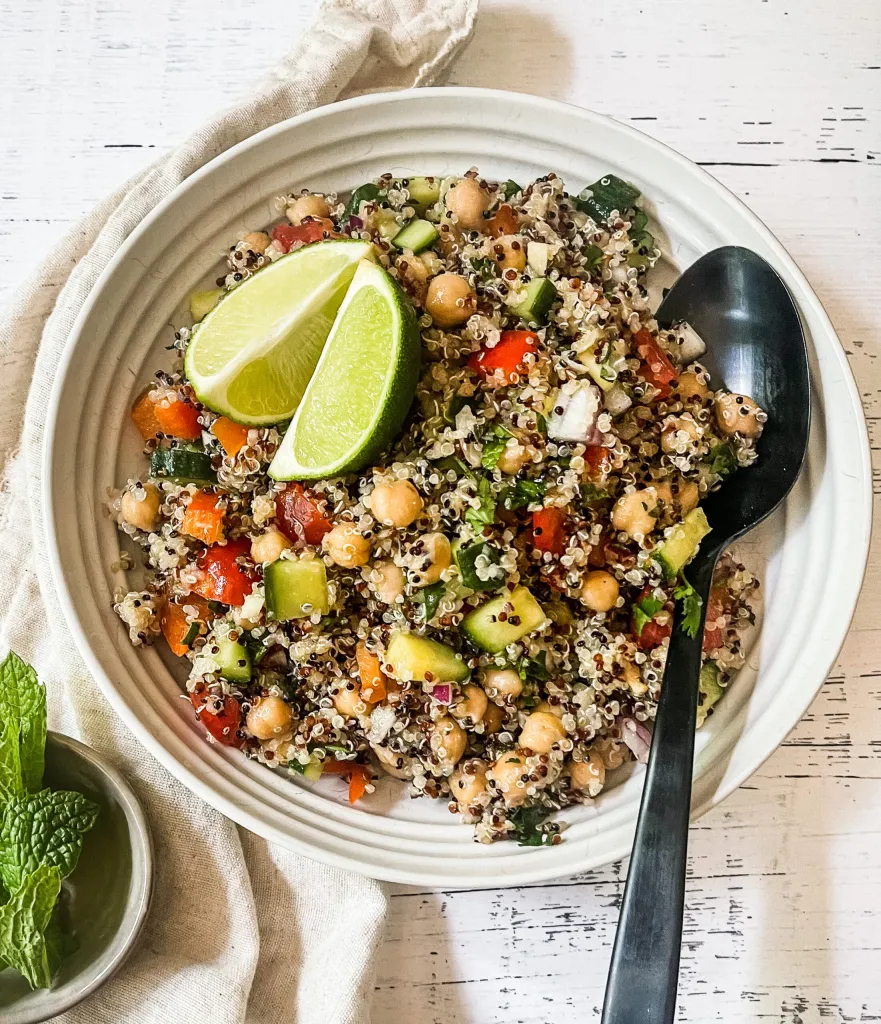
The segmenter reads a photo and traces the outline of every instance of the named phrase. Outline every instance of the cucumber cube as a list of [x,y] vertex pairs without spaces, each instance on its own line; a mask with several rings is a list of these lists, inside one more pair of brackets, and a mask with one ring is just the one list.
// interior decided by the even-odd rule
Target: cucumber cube
[[665,576],[669,579],[675,578],[686,564],[696,555],[702,540],[711,530],[703,509],[697,508],[691,511],[671,532],[661,546],[656,551],[654,556],[663,568]]
[[442,683],[451,682],[461,682],[469,677],[470,671],[460,655],[451,648],[438,642],[409,633],[395,633],[387,646],[386,661],[391,668],[397,680],[403,682],[409,681]]
[[325,565],[321,559],[280,559],[267,566],[264,571],[265,599],[268,617],[281,621],[311,616],[315,611],[325,616],[329,609],[328,592]]
[[526,296],[521,302],[511,307],[512,311],[530,325],[535,326],[541,326],[544,322],[549,309],[557,295],[556,289],[551,281],[544,276],[531,280],[525,287]]
[[218,653],[215,657],[220,666],[220,675],[225,679],[231,682],[245,683],[250,682],[252,671],[252,664],[250,655],[244,645],[227,637],[217,640]]
[[432,246],[439,239],[439,233],[435,225],[426,220],[416,218],[404,226],[392,239],[392,244],[402,250],[410,250],[415,254]]
[[470,612],[463,621],[461,629],[471,642],[489,653],[499,653],[513,643],[546,624],[548,620],[542,608],[527,588],[520,586],[510,593],[502,594]]

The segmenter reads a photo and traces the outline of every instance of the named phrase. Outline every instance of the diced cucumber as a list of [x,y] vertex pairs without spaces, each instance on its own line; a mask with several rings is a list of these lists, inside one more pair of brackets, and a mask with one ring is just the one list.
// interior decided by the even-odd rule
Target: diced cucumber
[[426,220],[417,218],[412,220],[392,238],[392,244],[402,250],[410,250],[415,254],[432,246],[439,239],[439,233],[435,225]]
[[582,191],[575,199],[576,206],[591,217],[597,222],[607,221],[615,210],[622,215],[633,207],[641,192],[636,187],[612,174],[608,174]]
[[220,667],[220,675],[225,679],[231,682],[245,683],[250,681],[252,672],[251,657],[244,645],[225,637],[217,639],[218,654],[214,656]]
[[490,653],[499,653],[509,645],[544,625],[548,621],[542,608],[526,587],[519,586],[511,593],[502,594],[469,613],[462,622],[462,631],[477,646]]
[[438,642],[409,633],[397,633],[392,636],[387,648],[385,661],[392,670],[396,679],[401,682],[412,681],[437,683],[452,682],[461,682],[469,677],[470,671],[460,655],[451,648]]
[[189,304],[191,315],[194,322],[200,322],[215,306],[224,293],[223,289],[219,288],[205,290],[192,293],[190,297]]
[[151,457],[150,474],[153,478],[170,480],[180,484],[192,483],[203,484],[212,484],[217,482],[216,474],[212,467],[210,456],[206,453],[197,449],[161,447],[155,450]]
[[368,182],[353,191],[346,205],[343,217],[347,218],[358,214],[362,202],[367,201],[378,201],[385,198],[386,193],[380,189],[375,183]]
[[519,303],[511,307],[512,312],[531,325],[538,326],[542,325],[557,293],[553,284],[547,277],[541,277],[531,280],[525,287],[526,297]]
[[703,509],[695,508],[674,528],[659,549],[655,550],[654,557],[661,565],[667,578],[671,579],[677,576],[682,569],[696,554],[702,540],[711,530]]
[[453,544],[453,552],[455,560],[463,585],[473,591],[491,591],[499,589],[505,582],[504,572],[485,580],[478,574],[476,563],[478,558],[482,556],[494,567],[500,564],[500,556],[498,550],[484,542],[467,545],[463,545],[460,540]]
[[285,559],[281,558],[265,567],[264,572],[266,611],[269,617],[278,621],[284,621],[309,616],[316,612],[325,615],[329,609],[328,592],[325,565],[320,558]]
[[534,241],[527,242],[527,263],[531,270],[537,275],[542,276],[546,274],[550,257],[550,244]]
[[699,702],[697,710],[697,728],[702,725],[706,719],[709,709],[718,702],[724,693],[724,688],[721,684],[721,673],[715,661],[707,661],[702,667],[699,682]]
[[418,176],[407,179],[406,187],[410,196],[411,204],[416,208],[422,211],[438,202],[440,195],[440,179],[433,177]]
[[617,377],[617,373],[609,368],[605,363],[598,363],[594,355],[594,349],[588,349],[578,354],[578,360],[587,370],[589,375],[603,391],[608,392],[614,387]]

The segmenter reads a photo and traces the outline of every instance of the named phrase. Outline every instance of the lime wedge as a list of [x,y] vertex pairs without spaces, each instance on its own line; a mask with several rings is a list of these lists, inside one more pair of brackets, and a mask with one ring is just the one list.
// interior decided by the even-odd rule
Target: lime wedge
[[274,480],[319,479],[351,472],[368,464],[385,448],[402,426],[414,396],[419,374],[420,349],[419,336],[414,311],[392,278],[378,265],[367,260],[360,262],[312,378],[268,472]]
[[332,240],[314,243],[284,257],[258,272],[223,299],[196,328],[185,356],[185,370],[199,400],[210,409],[243,424],[258,426],[276,423],[292,417],[306,389],[358,264],[373,253],[371,243],[359,240]]

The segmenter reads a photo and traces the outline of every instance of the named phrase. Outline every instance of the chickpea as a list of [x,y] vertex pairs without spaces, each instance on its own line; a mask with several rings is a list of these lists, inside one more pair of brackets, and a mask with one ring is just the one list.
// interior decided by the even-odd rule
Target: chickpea
[[715,410],[716,420],[720,430],[727,435],[738,433],[747,438],[755,438],[761,434],[763,427],[763,421],[758,418],[762,410],[749,396],[733,393],[720,394],[715,397]]
[[452,560],[451,544],[445,535],[438,532],[423,535],[413,547],[420,552],[415,561],[414,567],[418,577],[418,586],[425,586],[433,584],[439,581],[444,571],[449,568]]
[[647,685],[642,679],[641,669],[633,661],[624,661],[622,668],[622,672],[624,681],[630,691],[633,695],[638,697],[643,695],[649,690]]
[[366,575],[367,582],[372,588],[377,599],[383,603],[390,605],[395,604],[404,592],[405,580],[403,570],[392,561],[380,561],[375,563]]
[[514,475],[532,461],[535,450],[532,446],[509,442],[502,452],[496,466],[503,474]]
[[596,570],[588,573],[582,585],[579,596],[582,603],[595,612],[607,612],[615,607],[619,593],[619,584],[611,574],[602,570]]
[[522,727],[519,739],[520,745],[538,754],[545,754],[550,752],[553,746],[566,738],[566,730],[559,718],[547,711],[533,711],[527,718]]
[[120,508],[123,519],[131,525],[145,532],[152,531],[158,519],[160,500],[159,490],[153,484],[147,483],[142,485],[145,497],[139,501],[130,490],[123,491]]
[[361,718],[367,711],[367,706],[360,696],[360,691],[356,683],[350,681],[341,685],[332,696],[334,706],[338,713],[347,718]]
[[634,540],[641,540],[655,529],[657,520],[650,514],[657,508],[657,493],[652,486],[621,495],[613,507],[611,515],[612,526],[618,531],[625,533]]
[[407,527],[419,517],[423,507],[423,501],[414,485],[409,480],[398,480],[388,483],[377,484],[367,500],[368,506],[377,520],[383,525],[398,528]]
[[455,185],[447,190],[444,200],[446,208],[455,218],[460,229],[466,231],[480,230],[484,225],[484,219],[483,215],[488,208],[490,201],[490,197],[474,178],[464,178]]
[[675,482],[665,481],[654,485],[657,496],[669,507],[679,511],[682,516],[686,515],[698,505],[699,499],[699,488],[697,483],[680,477]]
[[626,747],[621,743],[609,737],[595,740],[591,749],[598,753],[603,764],[607,770],[614,770],[621,766],[626,760],[625,751]]
[[588,752],[586,760],[581,761],[571,760],[567,769],[574,789],[591,797],[597,796],[605,784],[605,766],[598,752],[592,749]]
[[245,235],[241,240],[243,244],[256,253],[262,255],[270,243],[270,236],[264,232],[252,232]]
[[479,686],[475,684],[468,684],[462,690],[462,699],[451,708],[451,712],[459,720],[470,720],[471,724],[475,725],[482,720],[489,703],[486,692]]
[[526,253],[526,243],[522,236],[516,235],[504,235],[487,241],[484,247],[484,251],[487,257],[503,270],[510,269],[521,272],[525,269],[527,260]]
[[488,766],[486,762],[475,758],[464,762],[453,774],[450,779],[451,796],[458,803],[460,810],[464,811],[477,803],[486,791],[486,781]]
[[660,441],[662,450],[668,454],[683,454],[695,446],[702,436],[702,428],[691,414],[687,413],[679,417],[669,417],[664,421]]
[[246,718],[246,722],[249,732],[259,740],[267,740],[279,737],[290,730],[293,720],[293,714],[290,706],[280,696],[270,695],[260,699],[251,706]]
[[369,560],[371,547],[370,541],[361,535],[356,524],[352,522],[342,522],[323,537],[322,545],[323,549],[335,564],[345,568],[352,568],[363,565]]
[[444,273],[432,278],[429,284],[425,301],[425,309],[438,327],[445,328],[454,327],[465,322],[476,310],[476,296],[466,279],[454,273]]
[[275,527],[271,526],[265,533],[252,540],[251,547],[251,557],[255,564],[269,564],[279,559],[284,551],[293,547],[292,542]]
[[482,682],[485,689],[494,695],[499,695],[516,699],[523,692],[523,682],[515,669],[490,668],[483,671]]
[[533,710],[533,712],[541,712],[553,715],[560,720],[564,713],[564,709],[561,704],[553,705],[547,700],[543,700],[537,704]]
[[503,709],[494,703],[489,703],[483,717],[484,735],[492,735],[500,731],[504,720],[504,714]]
[[330,212],[327,202],[323,196],[315,194],[307,194],[295,199],[286,209],[286,214],[291,223],[295,225],[300,224],[306,217],[327,218]]
[[528,775],[526,755],[519,751],[510,751],[500,755],[494,763],[487,774],[495,783],[496,790],[503,796],[505,803],[508,807],[513,807],[523,803],[527,796],[527,784],[522,781],[524,776]]
[[444,765],[455,765],[461,759],[466,747],[466,733],[452,717],[443,716],[434,722],[431,730],[430,741],[431,749]]
[[703,404],[707,399],[709,392],[705,382],[705,375],[694,371],[686,371],[680,375],[675,390],[683,404]]
[[[399,779],[408,780],[413,777],[412,769],[407,767],[407,759],[383,746],[371,744],[371,748],[375,754],[383,770],[388,774]],[[399,765],[399,761],[404,763]]]

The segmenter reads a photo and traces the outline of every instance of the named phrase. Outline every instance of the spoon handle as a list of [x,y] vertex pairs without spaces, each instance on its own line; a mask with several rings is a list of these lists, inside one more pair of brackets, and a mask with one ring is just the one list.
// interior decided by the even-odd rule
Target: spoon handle
[[702,634],[715,557],[697,559],[688,572],[693,586],[702,599],[700,627],[692,638],[681,627],[681,603],[677,603],[636,832],[606,988],[601,1024],[669,1024],[674,1021],[680,956],[697,703],[701,662]]

